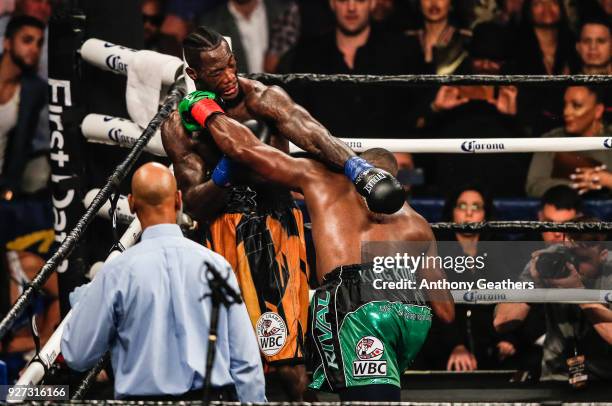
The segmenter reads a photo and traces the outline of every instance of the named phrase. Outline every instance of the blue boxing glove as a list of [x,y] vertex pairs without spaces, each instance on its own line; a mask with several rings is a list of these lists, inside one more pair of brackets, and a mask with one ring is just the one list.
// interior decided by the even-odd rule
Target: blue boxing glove
[[347,160],[344,167],[345,174],[353,183],[360,194],[365,197],[369,210],[376,213],[392,214],[400,210],[405,201],[405,194],[401,185],[394,176],[387,172],[370,164],[362,158],[355,156]]
[[214,184],[220,187],[226,188],[232,186],[233,175],[236,170],[237,164],[232,161],[231,159],[226,156],[223,156],[216,166],[212,174],[211,178]]

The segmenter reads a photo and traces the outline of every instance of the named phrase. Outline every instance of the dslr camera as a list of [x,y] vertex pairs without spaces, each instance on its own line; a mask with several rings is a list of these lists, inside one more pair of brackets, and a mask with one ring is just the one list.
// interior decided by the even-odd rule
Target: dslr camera
[[567,268],[566,263],[572,264],[578,269],[578,259],[570,248],[563,246],[553,252],[544,252],[539,255],[535,264],[537,272],[538,272],[541,278],[548,279],[560,279],[569,276],[570,270]]

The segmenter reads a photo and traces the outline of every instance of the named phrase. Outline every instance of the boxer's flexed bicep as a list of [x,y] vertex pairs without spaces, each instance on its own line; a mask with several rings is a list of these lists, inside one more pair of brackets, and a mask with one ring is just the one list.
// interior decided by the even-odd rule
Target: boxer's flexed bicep
[[253,117],[264,119],[274,124],[279,134],[304,150],[315,155],[327,163],[343,168],[346,161],[355,154],[344,142],[332,136],[324,126],[311,116],[309,112],[293,101],[289,95],[281,88],[277,86],[266,86],[257,82],[245,98],[245,104],[247,109]]
[[174,166],[174,174],[179,188],[183,194],[186,211],[199,220],[204,220],[212,218],[218,214],[224,204],[225,191],[212,183],[206,175],[207,171],[206,163],[197,150],[197,141],[192,140],[183,125],[179,113],[175,110],[161,126],[161,133],[162,143],[167,154]]
[[205,164],[202,158],[197,154],[194,141],[192,140],[182,124],[178,111],[174,111],[162,124],[161,129],[161,135],[163,147],[174,166],[174,173],[180,189],[185,193],[187,189],[191,186],[202,183],[205,179]]

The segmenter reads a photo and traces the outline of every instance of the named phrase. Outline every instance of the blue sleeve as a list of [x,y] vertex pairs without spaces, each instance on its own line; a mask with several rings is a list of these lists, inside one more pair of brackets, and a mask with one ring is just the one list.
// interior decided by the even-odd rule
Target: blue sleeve
[[[244,303],[231,305],[228,311],[229,345],[230,355],[230,373],[234,381],[240,402],[267,402],[265,395],[265,380],[261,363],[261,358],[259,348],[257,342],[245,304]],[[228,281],[230,285],[239,291],[237,280],[228,263],[226,266],[230,276]]]
[[119,295],[119,287],[111,268],[105,266],[91,283],[79,293],[78,301],[72,310],[63,332],[61,342],[61,351],[69,367],[78,371],[84,371],[94,366],[99,359],[110,349],[110,344],[116,331],[115,327],[116,323],[115,316],[117,310],[115,305],[116,299]]

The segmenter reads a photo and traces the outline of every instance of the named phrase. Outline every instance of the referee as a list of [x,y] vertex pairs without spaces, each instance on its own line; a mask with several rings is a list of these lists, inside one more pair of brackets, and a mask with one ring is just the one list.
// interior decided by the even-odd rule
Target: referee
[[[129,197],[130,208],[139,218],[143,231],[141,241],[118,257],[107,262],[94,280],[71,294],[72,316],[66,325],[61,342],[61,350],[69,367],[78,371],[88,370],[110,349],[115,381],[115,397],[119,399],[160,400],[202,399],[211,302],[210,298],[202,299],[210,290],[207,282],[205,262],[213,265],[221,273],[227,276],[229,284],[238,291],[238,284],[229,264],[219,255],[183,237],[175,219],[183,201],[174,176],[165,166],[149,162],[138,169],[132,178],[132,193]],[[217,352],[212,371],[212,400],[239,400],[243,402],[265,402],[265,385],[258,347],[244,303],[220,309],[218,325]]]

